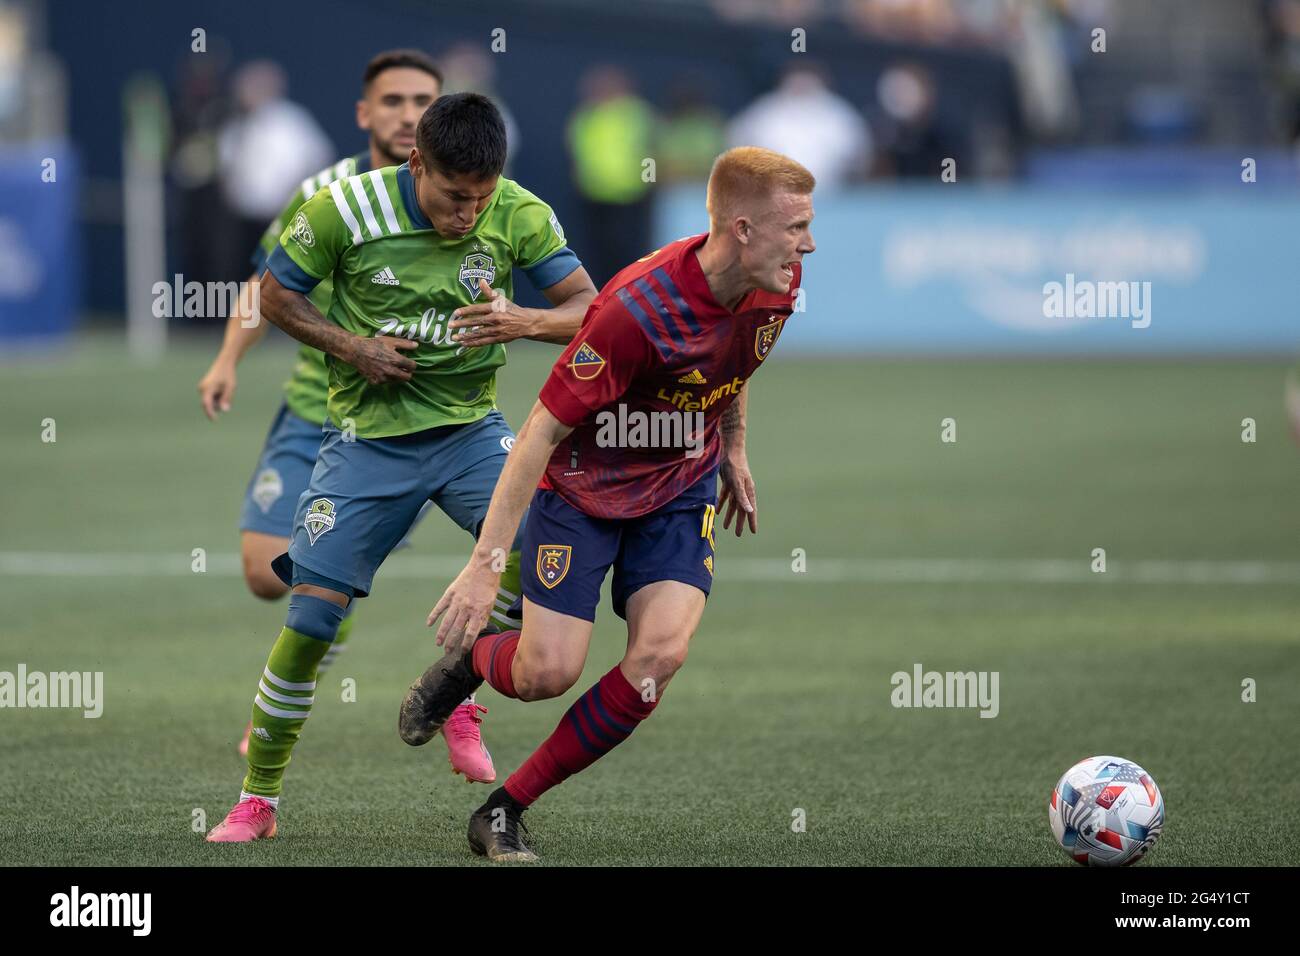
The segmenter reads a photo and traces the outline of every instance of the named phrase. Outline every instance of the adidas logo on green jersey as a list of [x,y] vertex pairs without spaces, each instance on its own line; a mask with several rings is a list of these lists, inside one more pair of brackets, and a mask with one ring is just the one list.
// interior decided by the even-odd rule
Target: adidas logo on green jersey
[[372,283],[396,286],[400,284],[390,267],[386,267],[371,278]]

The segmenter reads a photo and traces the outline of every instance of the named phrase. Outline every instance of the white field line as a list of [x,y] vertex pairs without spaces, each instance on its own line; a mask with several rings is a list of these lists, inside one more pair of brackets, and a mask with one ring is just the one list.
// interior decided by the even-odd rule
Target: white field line
[[[795,573],[788,559],[723,558],[718,561],[718,578],[746,582],[810,584],[841,583],[900,583],[933,584],[963,583],[1076,584],[1111,581],[1158,584],[1300,584],[1300,562],[1184,560],[1110,560],[1106,573],[1092,573],[1090,557],[1071,559],[894,558],[857,559],[808,557],[806,572]],[[0,576],[15,578],[53,576],[122,578],[194,575],[190,553],[97,553],[0,551]],[[406,553],[392,557],[380,571],[380,578],[445,582],[460,572],[469,554],[430,556]],[[242,576],[240,557],[233,553],[208,553],[205,573],[222,577]]]

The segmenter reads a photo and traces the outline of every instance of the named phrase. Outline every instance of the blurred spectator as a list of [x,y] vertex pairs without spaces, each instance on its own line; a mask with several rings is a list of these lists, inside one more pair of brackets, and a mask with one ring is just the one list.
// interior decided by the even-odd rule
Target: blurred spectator
[[898,41],[921,41],[935,43],[951,42],[957,37],[962,23],[948,0],[853,0],[848,11],[851,18],[865,31],[883,38]]
[[720,18],[733,22],[765,22],[784,27],[793,24],[808,24],[833,11],[831,0],[709,0],[709,5]]
[[[1271,60],[1271,71],[1278,100],[1277,112],[1284,137],[1296,147],[1300,147],[1300,0],[1263,0],[1265,46]],[[1300,148],[1296,157],[1300,161]]]
[[737,116],[729,129],[728,138],[731,146],[750,145],[763,147],[784,153],[804,165],[816,178],[819,190],[832,189],[866,173],[870,166],[872,140],[866,121],[848,101],[829,90],[820,72],[808,65],[797,65],[788,69],[776,90],[761,96]]
[[[1040,140],[1066,139],[1074,135],[1080,125],[1080,109],[1071,72],[1071,51],[1077,44],[1071,40],[1076,34],[1068,9],[1027,0],[1022,0],[1017,6],[1018,14],[1008,51],[1016,73],[1022,114],[1031,133]],[[1091,9],[1081,3],[1080,10]]]
[[224,203],[218,179],[217,141],[220,128],[229,108],[223,88],[223,74],[227,64],[225,43],[214,42],[208,55],[184,58],[172,111],[174,149],[170,162],[170,174],[176,190],[181,248],[180,268],[183,273],[202,281],[225,278],[237,239],[231,217]]
[[707,180],[713,161],[726,148],[725,121],[721,112],[704,101],[699,81],[681,81],[674,86],[669,95],[670,103],[669,113],[660,124],[656,149],[659,179],[664,182],[701,181]]
[[275,219],[287,198],[308,175],[318,171],[335,159],[333,145],[307,110],[285,98],[287,81],[283,69],[272,61],[255,61],[238,70],[232,82],[236,114],[224,123],[218,135],[218,166],[223,199],[236,218],[237,248],[231,250],[232,278],[238,278],[247,272],[246,256],[255,248],[268,222]]
[[588,70],[580,80],[581,102],[568,121],[567,136],[573,164],[574,178],[584,209],[581,257],[597,285],[602,286],[620,269],[647,253],[650,240],[650,184],[643,176],[643,162],[650,157],[655,118],[650,105],[635,94],[630,78],[618,67],[603,65]]
[[888,67],[877,82],[877,97],[884,119],[879,132],[879,147],[885,172],[901,178],[939,178],[943,159],[955,156],[955,148],[945,142],[935,121],[936,95],[935,81],[929,70],[919,63],[905,63]]
[[452,46],[438,60],[444,75],[443,93],[475,92],[489,97],[501,113],[506,130],[508,149],[507,163],[504,172],[509,177],[513,163],[517,160],[521,147],[521,137],[519,127],[514,117],[495,88],[496,69],[493,57],[484,51],[479,44],[464,42]]

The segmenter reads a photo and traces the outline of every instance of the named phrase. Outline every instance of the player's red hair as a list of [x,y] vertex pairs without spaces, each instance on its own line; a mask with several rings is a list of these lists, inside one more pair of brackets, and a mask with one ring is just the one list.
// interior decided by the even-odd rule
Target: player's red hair
[[764,148],[748,146],[734,148],[722,153],[714,162],[708,182],[706,204],[712,229],[724,229],[728,221],[746,213],[747,207],[782,191],[803,194],[811,193],[815,186],[815,178],[804,166],[784,155]]

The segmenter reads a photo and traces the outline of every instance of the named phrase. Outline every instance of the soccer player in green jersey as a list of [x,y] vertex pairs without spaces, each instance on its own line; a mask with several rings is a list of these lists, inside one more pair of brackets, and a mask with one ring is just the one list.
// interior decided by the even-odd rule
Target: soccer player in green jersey
[[[300,345],[292,375],[285,384],[284,399],[274,417],[246,490],[240,520],[242,566],[246,583],[253,595],[268,600],[279,600],[289,589],[271,570],[271,561],[288,548],[297,501],[307,486],[321,441],[328,387],[325,353],[306,345]],[[330,183],[379,168],[403,164],[415,143],[417,121],[441,91],[442,73],[428,56],[417,50],[399,49],[381,52],[369,61],[362,76],[362,95],[356,104],[356,126],[370,135],[366,151],[346,158],[307,178],[265,232],[252,258],[255,271],[248,281],[251,292],[240,301],[256,303],[259,277],[284,228],[305,201]],[[237,383],[236,368],[246,351],[262,338],[267,328],[257,315],[241,311],[229,316],[221,350],[198,385],[203,410],[211,420],[230,409]],[[444,734],[453,770],[472,781],[490,783],[496,778],[492,760],[479,735],[480,708],[469,698],[458,712],[453,726]],[[344,648],[352,630],[353,616],[347,616],[318,670],[322,674]],[[310,297],[322,313],[328,312],[332,294],[332,282],[328,276],[313,289]],[[246,756],[252,724],[248,722],[237,750]]]
[[[565,343],[575,334],[597,290],[571,250],[550,207],[501,174],[506,155],[505,129],[498,110],[482,95],[467,93],[439,98],[422,116],[408,163],[335,181],[306,201],[287,224],[260,283],[264,316],[297,339],[328,354],[329,391],[324,436],[308,488],[299,501],[291,545],[272,565],[292,591],[286,620],[257,686],[246,774],[239,802],[207,838],[214,842],[243,842],[273,836],[283,773],[313,703],[318,670],[353,600],[368,595],[375,570],[400,540],[426,501],[431,501],[476,537],[514,436],[495,406],[495,373],[506,360],[502,339],[522,335]],[[554,307],[538,311],[511,302],[513,267],[519,267]],[[307,297],[325,277],[333,278],[333,298],[326,318]],[[496,556],[506,575],[518,576],[518,547]],[[496,610],[507,609],[518,593],[497,593]]]

